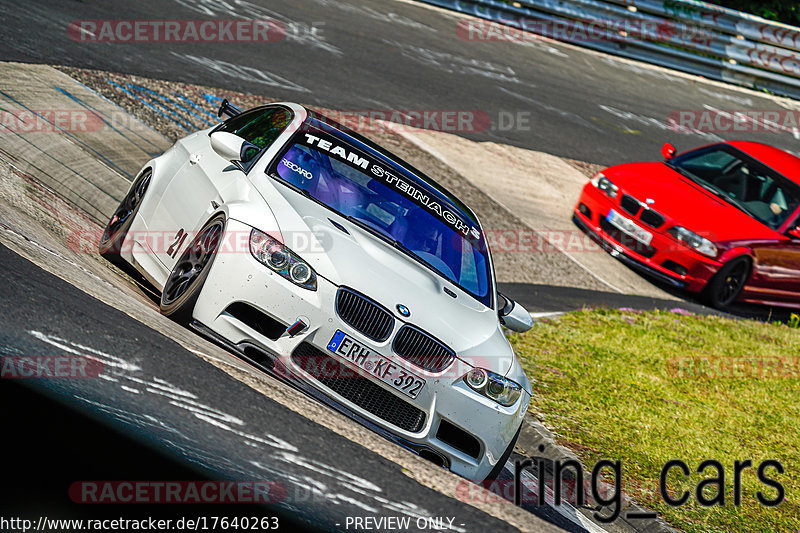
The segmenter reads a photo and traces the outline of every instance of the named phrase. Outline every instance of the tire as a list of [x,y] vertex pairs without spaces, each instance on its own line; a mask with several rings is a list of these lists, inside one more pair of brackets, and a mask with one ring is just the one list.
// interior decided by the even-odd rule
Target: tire
[[724,310],[737,300],[750,275],[752,266],[752,260],[747,256],[740,256],[730,261],[723,266],[707,284],[704,290],[704,297],[707,303],[711,306],[718,309]]
[[100,255],[109,261],[119,266],[127,265],[120,255],[125,238],[138,211],[152,178],[152,171],[148,168],[136,179],[110,219],[101,237],[98,249]]
[[501,457],[490,473],[487,476],[484,481],[494,481],[499,476],[512,453],[522,429],[522,423]]
[[180,256],[168,277],[161,295],[160,312],[183,325],[191,321],[194,308],[219,247],[226,223],[225,216],[220,214],[209,220],[198,233]]

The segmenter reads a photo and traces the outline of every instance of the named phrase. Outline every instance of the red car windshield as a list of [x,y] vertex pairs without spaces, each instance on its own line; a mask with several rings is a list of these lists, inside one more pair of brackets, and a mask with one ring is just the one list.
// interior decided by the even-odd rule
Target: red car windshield
[[800,203],[800,186],[739,150],[727,144],[719,144],[690,152],[667,161],[668,165],[695,182],[774,230],[778,229],[795,210]]

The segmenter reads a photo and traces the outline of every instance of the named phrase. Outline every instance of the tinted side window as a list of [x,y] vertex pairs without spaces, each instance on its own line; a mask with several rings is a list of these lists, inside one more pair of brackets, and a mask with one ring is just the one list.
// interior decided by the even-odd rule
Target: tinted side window
[[270,146],[290,123],[292,119],[292,114],[290,110],[279,107],[270,107],[247,111],[228,120],[217,130],[235,134],[262,150]]

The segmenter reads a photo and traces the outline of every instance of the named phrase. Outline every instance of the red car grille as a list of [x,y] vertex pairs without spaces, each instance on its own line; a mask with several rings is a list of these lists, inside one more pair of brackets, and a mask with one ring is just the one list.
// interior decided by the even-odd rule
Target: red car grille
[[642,210],[642,204],[639,200],[628,194],[624,194],[620,200],[620,206],[624,211],[633,216],[639,215],[638,218],[645,224],[653,228],[657,228],[664,224],[665,218],[659,213],[647,207]]

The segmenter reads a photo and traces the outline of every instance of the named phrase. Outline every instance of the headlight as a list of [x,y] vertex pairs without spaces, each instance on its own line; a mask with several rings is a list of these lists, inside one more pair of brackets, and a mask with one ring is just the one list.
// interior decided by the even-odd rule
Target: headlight
[[464,381],[472,389],[502,405],[507,407],[513,405],[517,400],[521,393],[521,386],[515,382],[495,373],[479,368],[473,368],[464,377]]
[[254,258],[294,284],[307,289],[316,291],[317,287],[316,275],[311,267],[302,259],[284,245],[260,231],[253,229],[250,236],[250,251]]
[[710,257],[716,257],[718,252],[717,247],[709,240],[681,226],[675,226],[666,231],[676,239],[701,253]]
[[485,385],[488,379],[487,372],[482,369],[478,368],[474,368],[468,372],[465,378],[467,382],[470,387],[476,390],[481,390]]
[[297,262],[292,265],[289,272],[291,280],[300,285],[305,284],[310,279],[312,275],[312,271],[310,267],[306,264],[301,262]]
[[606,177],[601,173],[597,173],[590,181],[594,186],[603,191],[611,198],[616,198],[618,191],[618,187]]

